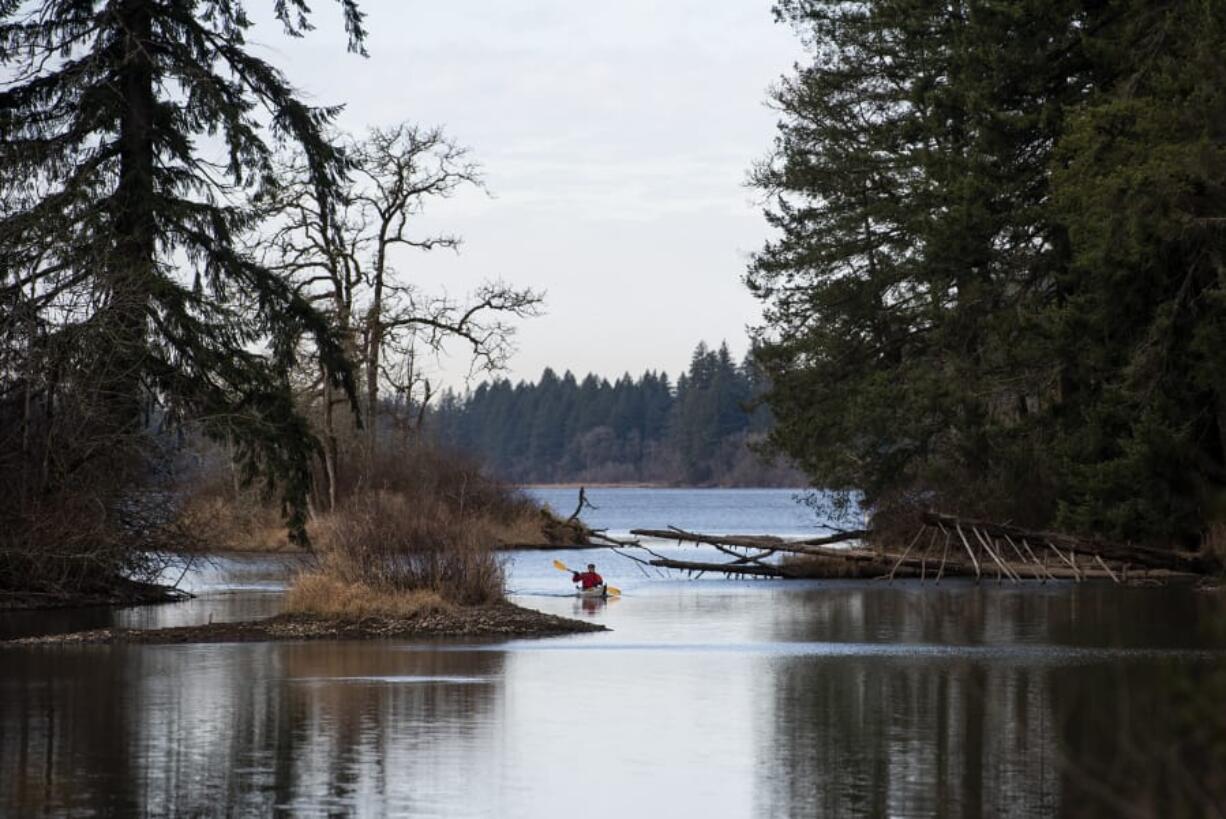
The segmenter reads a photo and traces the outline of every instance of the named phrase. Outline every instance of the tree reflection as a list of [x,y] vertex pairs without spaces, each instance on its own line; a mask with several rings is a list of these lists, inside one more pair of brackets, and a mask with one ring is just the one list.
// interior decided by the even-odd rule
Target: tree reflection
[[[1079,815],[1157,817],[1226,816],[1226,663],[1185,658],[1156,664],[1133,663],[1092,669],[1061,669],[1052,674],[1052,686],[1066,693],[1057,706],[1061,727],[1061,766],[1065,809]],[[1217,646],[1226,645],[1226,618],[1219,598],[1199,623],[1218,634]]]
[[941,660],[817,660],[796,658],[781,665],[776,680],[777,716],[770,754],[776,772],[769,798],[774,808],[766,814],[956,816],[1050,814],[1054,808],[1053,738],[1046,715],[1049,694],[1041,673],[1017,667],[991,668],[981,663]]
[[[758,753],[766,815],[1042,816],[1051,814],[1165,816],[1226,815],[1226,668],[1219,653],[1195,653],[1197,647],[1226,645],[1223,604],[1182,588],[1136,590],[1100,586],[1024,593],[982,588],[921,591],[865,585],[818,588],[807,603],[775,621],[776,639],[843,647],[838,651],[780,658],[773,666],[772,725]],[[1146,649],[1179,649],[1187,652],[1155,656]]]
[[317,643],[272,645],[103,648],[9,652],[0,711],[0,777],[4,782],[0,814],[18,816],[85,812],[104,815],[166,814],[171,815],[266,815],[284,809],[386,812],[391,804],[409,810],[419,797],[488,764],[504,662],[500,652],[415,649],[383,643]]

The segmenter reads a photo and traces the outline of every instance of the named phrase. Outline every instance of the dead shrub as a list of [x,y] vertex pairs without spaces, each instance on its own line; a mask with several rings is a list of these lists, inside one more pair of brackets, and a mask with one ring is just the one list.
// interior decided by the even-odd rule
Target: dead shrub
[[337,486],[338,505],[343,506],[348,499],[371,490],[379,490],[444,507],[454,514],[487,524],[483,533],[497,544],[542,542],[540,506],[521,491],[491,478],[482,471],[479,461],[466,454],[449,451],[434,446],[419,444],[407,448],[382,450],[362,469],[343,472]]
[[271,552],[292,550],[297,548],[289,543],[284,518],[273,504],[262,502],[252,491],[235,495],[219,495],[208,493],[194,493],[184,500],[178,517],[181,527],[194,532],[200,547],[212,551],[250,551]]
[[93,591],[129,570],[133,556],[120,538],[106,504],[110,497],[101,498],[86,492],[63,492],[20,508],[4,509],[0,517],[0,589],[34,591],[47,593]]
[[319,524],[316,534],[321,570],[327,575],[348,584],[362,584],[382,593],[433,591],[446,600],[462,605],[483,605],[503,599],[505,573],[493,547],[490,519],[464,511],[437,494],[373,489],[355,492]]

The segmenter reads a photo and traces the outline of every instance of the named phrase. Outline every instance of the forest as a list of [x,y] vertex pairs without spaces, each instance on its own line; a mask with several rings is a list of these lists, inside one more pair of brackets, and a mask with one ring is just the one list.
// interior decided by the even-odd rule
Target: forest
[[427,434],[444,446],[478,455],[496,474],[520,483],[579,482],[638,482],[705,486],[792,486],[804,483],[801,473],[756,451],[772,424],[769,409],[758,400],[766,387],[750,356],[738,364],[724,343],[714,350],[701,343],[694,349],[688,369],[673,381],[666,373],[649,371],[634,379],[627,373],[612,383],[591,373],[580,381],[568,371],[561,376],[547,368],[537,382],[510,383],[506,378],[483,383],[469,394],[444,393],[425,421]]
[[775,14],[804,40],[813,58],[778,82],[772,96],[780,117],[774,148],[751,172],[775,234],[753,259],[745,281],[764,306],[755,355],[771,385],[766,397],[777,420],[771,442],[796,460],[817,486],[858,490],[879,519],[923,507],[1166,547],[1226,544],[1226,60],[1226,4],[1168,0],[912,3],[899,0],[859,3],[780,0]]
[[[774,10],[812,56],[775,84],[771,102],[780,116],[773,148],[749,173],[772,236],[752,258],[744,282],[762,306],[751,365],[700,347],[687,373],[606,380],[545,373],[535,385],[498,381],[435,401],[419,360],[454,341],[496,379],[510,358],[516,321],[542,315],[543,293],[492,277],[466,292],[427,292],[403,272],[406,255],[459,246],[459,235],[418,231],[418,217],[431,202],[485,186],[481,166],[443,129],[405,121],[341,130],[338,107],[312,105],[247,39],[254,22],[237,2],[0,3],[0,191],[0,585],[81,587],[98,579],[157,573],[148,555],[175,537],[185,498],[205,483],[259,495],[297,544],[309,542],[308,526],[367,491],[421,421],[438,442],[488,458],[488,472],[519,481],[639,481],[700,484],[795,483],[796,472],[763,465],[759,452],[796,466],[810,485],[855,496],[877,522],[927,509],[1169,547],[1226,546],[1226,80],[1224,4],[1147,0],[929,4],[780,0]],[[300,0],[274,3],[275,25],[294,38],[309,33],[311,10]],[[366,17],[352,0],[336,7],[351,53],[365,53]],[[208,441],[210,470],[183,470],[184,441]]]

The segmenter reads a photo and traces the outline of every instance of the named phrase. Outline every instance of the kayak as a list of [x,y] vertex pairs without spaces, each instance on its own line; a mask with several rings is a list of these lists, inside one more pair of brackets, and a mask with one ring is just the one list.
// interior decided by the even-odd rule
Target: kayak
[[581,598],[603,598],[607,597],[608,593],[606,585],[600,585],[593,588],[577,590],[575,595]]

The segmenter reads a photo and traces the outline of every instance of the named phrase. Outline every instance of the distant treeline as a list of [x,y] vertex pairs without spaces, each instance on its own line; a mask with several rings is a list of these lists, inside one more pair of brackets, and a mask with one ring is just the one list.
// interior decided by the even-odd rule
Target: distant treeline
[[666,373],[649,371],[636,379],[627,374],[612,383],[591,373],[580,381],[568,371],[561,376],[547,368],[537,383],[485,382],[468,395],[444,394],[427,422],[427,432],[443,444],[481,456],[500,477],[522,482],[655,482],[694,485],[797,485],[804,482],[797,471],[756,454],[751,444],[763,438],[773,423],[767,406],[753,403],[766,387],[751,359],[736,363],[725,344],[714,350],[700,343],[693,353],[688,371],[672,382]]

